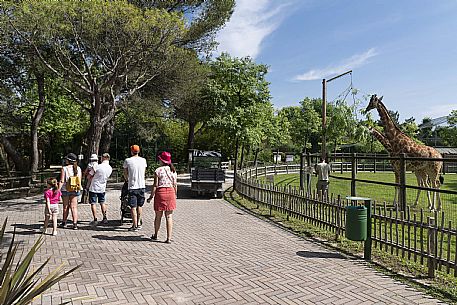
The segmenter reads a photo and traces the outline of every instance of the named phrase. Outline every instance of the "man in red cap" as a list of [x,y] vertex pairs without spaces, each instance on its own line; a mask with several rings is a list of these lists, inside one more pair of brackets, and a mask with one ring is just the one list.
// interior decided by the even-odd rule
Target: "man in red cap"
[[132,145],[130,148],[132,157],[125,159],[123,166],[124,170],[124,177],[128,184],[129,200],[129,204],[131,208],[131,212],[133,225],[129,230],[135,232],[141,229],[140,218],[141,220],[142,209],[145,199],[145,172],[147,165],[146,160],[139,156],[140,148],[138,145]]

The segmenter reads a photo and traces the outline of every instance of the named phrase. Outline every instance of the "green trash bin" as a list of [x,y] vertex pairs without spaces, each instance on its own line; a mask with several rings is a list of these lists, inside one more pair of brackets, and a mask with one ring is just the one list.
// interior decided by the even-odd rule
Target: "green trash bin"
[[358,241],[363,241],[367,239],[367,208],[364,206],[347,206],[346,211],[346,218],[345,235],[349,240]]

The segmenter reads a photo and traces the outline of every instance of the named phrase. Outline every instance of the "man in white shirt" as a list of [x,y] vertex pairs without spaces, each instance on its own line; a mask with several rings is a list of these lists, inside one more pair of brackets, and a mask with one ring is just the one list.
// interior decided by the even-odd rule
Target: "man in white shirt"
[[330,165],[326,163],[326,159],[322,157],[320,163],[316,164],[315,169],[316,174],[318,178],[317,184],[316,186],[318,193],[320,199],[322,200],[322,198],[328,199],[328,187],[329,183]]
[[100,205],[103,217],[102,223],[107,224],[108,222],[106,214],[107,214],[107,205],[105,202],[105,194],[107,181],[110,176],[112,172],[112,168],[109,163],[110,156],[107,152],[102,155],[102,163],[95,166],[91,168],[88,174],[91,176],[91,181],[89,189],[89,203],[91,204],[91,208],[94,220],[91,223],[91,225],[97,225],[96,208],[97,198]]
[[128,230],[137,232],[140,228],[141,230],[141,225],[140,221],[142,212],[142,206],[144,205],[145,197],[145,172],[147,165],[146,159],[139,156],[140,148],[138,145],[131,145],[131,157],[126,159],[125,160],[123,165],[124,171],[124,179],[128,182],[129,200],[129,204],[131,208],[131,211],[133,226]]

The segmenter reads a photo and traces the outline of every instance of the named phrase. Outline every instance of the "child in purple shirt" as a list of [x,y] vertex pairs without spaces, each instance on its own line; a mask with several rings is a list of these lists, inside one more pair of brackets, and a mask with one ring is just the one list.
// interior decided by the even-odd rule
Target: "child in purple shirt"
[[58,208],[58,204],[61,200],[61,196],[60,185],[57,181],[57,179],[49,178],[47,182],[48,189],[44,192],[45,204],[46,204],[45,211],[45,218],[43,230],[43,233],[46,233],[50,217],[52,217],[53,225],[53,229],[52,234],[53,236],[57,235],[57,224]]

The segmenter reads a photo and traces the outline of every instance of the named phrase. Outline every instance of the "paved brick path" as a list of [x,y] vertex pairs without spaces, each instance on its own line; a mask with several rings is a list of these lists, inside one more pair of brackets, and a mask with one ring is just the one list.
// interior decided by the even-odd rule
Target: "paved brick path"
[[[80,205],[80,230],[60,229],[56,237],[48,235],[36,262],[41,262],[51,255],[50,267],[54,267],[63,262],[71,266],[82,264],[81,268],[33,304],[56,304],[86,295],[88,300],[73,300],[72,304],[331,304],[443,304],[438,301],[369,268],[361,260],[347,259],[312,242],[304,240],[241,211],[219,199],[179,199],[176,213],[173,243],[151,242],[153,212],[150,205],[145,208],[144,227],[140,232],[128,232],[129,223],[118,226],[120,184],[112,184],[108,194],[110,224],[92,229],[88,224],[90,220],[90,205]],[[17,229],[18,240],[29,247],[38,236],[38,229],[43,220],[43,207],[40,196],[0,203],[0,221],[8,215],[11,233],[14,223]],[[159,235],[159,240],[165,240],[165,231],[163,226]]]

